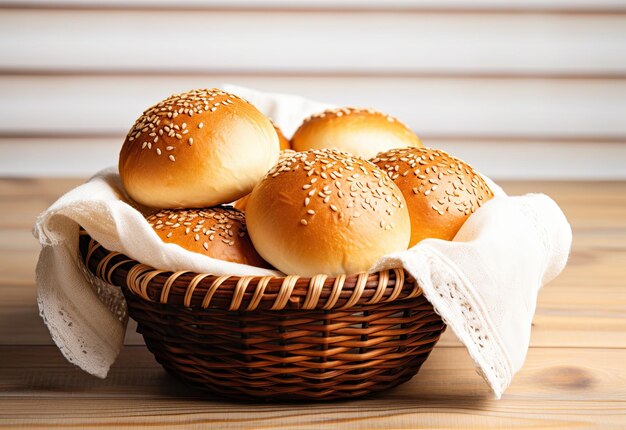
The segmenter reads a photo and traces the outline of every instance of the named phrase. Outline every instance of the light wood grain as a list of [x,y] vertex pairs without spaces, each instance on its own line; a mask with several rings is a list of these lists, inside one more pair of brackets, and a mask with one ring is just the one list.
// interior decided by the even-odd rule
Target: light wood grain
[[547,192],[559,203],[568,216],[575,233],[571,260],[564,273],[540,292],[529,352],[524,366],[501,401],[494,401],[482,379],[475,373],[468,354],[449,329],[419,374],[405,385],[376,397],[345,402],[298,404],[239,404],[208,398],[168,376],[154,360],[130,325],[125,347],[107,379],[99,381],[67,363],[51,341],[36,309],[33,271],[39,247],[28,231],[36,215],[62,193],[81,182],[77,179],[0,179],[0,296],[0,428],[175,428],[288,428],[309,429],[332,428],[533,428],[623,428],[626,423],[626,271],[626,182],[502,182],[508,193]]
[[[63,388],[73,391],[76,398],[97,398],[105,394],[110,398],[125,399],[137,398],[156,399],[167,397],[163,390],[173,389],[178,396],[185,398],[203,398],[206,394],[188,388],[167,375],[144,346],[126,346],[107,378],[103,380],[88,375],[67,363],[56,348],[52,346],[25,347],[0,346],[3,358],[0,362],[0,380],[6,391],[0,392],[0,399],[18,396],[22,397],[51,398],[56,396],[56,390]],[[510,400],[522,398],[537,400],[597,400],[626,401],[626,368],[623,364],[623,351],[619,349],[577,348],[547,348],[531,348],[524,367],[517,376],[506,396]],[[474,396],[491,400],[489,389],[475,372],[472,362],[462,346],[452,347],[437,347],[416,378],[407,384],[385,395],[374,398],[412,399],[421,398],[469,397]],[[451,379],[457,382],[453,387],[450,383]],[[158,383],[160,379],[168,384]]]
[[[88,426],[95,419],[110,426],[138,423],[168,426],[181,419],[190,419],[198,425],[212,423],[229,428],[292,427],[312,428],[316,425],[347,425],[353,428],[392,427],[412,427],[423,423],[428,416],[436,427],[471,423],[478,427],[499,427],[512,424],[520,425],[539,420],[539,426],[603,423],[607,425],[623,423],[626,400],[626,370],[623,364],[624,351],[618,350],[544,348],[531,350],[524,367],[502,401],[494,401],[481,379],[472,371],[473,365],[462,347],[437,348],[418,376],[406,384],[385,394],[368,399],[327,404],[276,404],[240,405],[217,401],[203,401],[204,395],[188,388],[167,375],[143,347],[126,347],[107,379],[98,380],[68,366],[54,347],[21,348],[0,347],[3,358],[0,362],[1,402],[8,407],[0,411],[0,421],[28,423],[30,427],[57,421],[66,425]],[[28,401],[35,401],[43,407],[26,418],[23,414],[31,411]],[[61,391],[70,398],[62,401],[57,398]]]

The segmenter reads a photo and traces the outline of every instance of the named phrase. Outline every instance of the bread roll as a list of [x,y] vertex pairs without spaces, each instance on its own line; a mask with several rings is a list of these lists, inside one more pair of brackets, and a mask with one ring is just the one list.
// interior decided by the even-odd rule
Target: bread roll
[[290,142],[285,136],[282,131],[279,127],[272,123],[278,137],[280,150],[287,150],[291,149],[291,145]]
[[385,254],[406,249],[410,238],[410,220],[404,199],[399,189],[382,171],[367,161],[344,152],[326,149],[302,152],[280,161],[254,189],[247,204],[246,217],[251,238],[257,250],[262,257],[284,273],[305,276],[324,274],[331,276],[367,271],[377,259]]
[[409,128],[398,120],[388,115],[371,109],[343,108],[332,110],[328,110],[312,116],[305,120],[295,133],[291,141],[293,149],[300,151],[312,149],[335,148],[368,159],[380,152],[394,148],[407,147],[422,147],[420,140]]
[[187,250],[225,261],[267,268],[272,267],[258,255],[251,242],[247,232],[244,214],[236,209],[228,206],[203,209],[164,209],[146,218],[148,222],[164,242],[176,244]]
[[[247,195],[241,198],[234,203],[234,207],[240,210],[245,212],[245,211],[250,194]],[[279,162],[284,159],[292,156],[296,154],[296,151],[289,149],[283,149],[285,150],[281,150],[279,157]]]
[[123,145],[119,160],[119,169],[122,182],[130,197],[146,206],[162,208],[203,207],[231,202],[251,191],[254,186],[277,161],[279,150],[278,137],[270,121],[253,106],[237,96],[215,89],[202,89],[172,96],[146,110],[131,129]]
[[440,150],[424,148],[407,148],[403,149],[395,149],[379,154],[371,161],[386,172],[398,186],[405,197],[411,219],[411,247],[426,238],[437,238],[447,240],[452,240],[467,218],[494,195],[481,176],[474,171],[468,164]]

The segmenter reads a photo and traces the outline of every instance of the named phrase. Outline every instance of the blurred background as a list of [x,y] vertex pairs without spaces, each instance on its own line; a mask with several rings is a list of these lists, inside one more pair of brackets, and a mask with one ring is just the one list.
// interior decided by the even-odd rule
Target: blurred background
[[232,83],[264,90],[293,93],[330,103],[377,108],[400,118],[414,129],[428,146],[444,148],[496,179],[626,179],[626,1],[609,0],[464,0],[408,0],[404,1],[308,0],[293,2],[282,0],[133,0],[57,0],[22,1],[0,0],[0,177],[85,177],[106,166],[116,164],[118,151],[128,129],[145,108],[174,92]]

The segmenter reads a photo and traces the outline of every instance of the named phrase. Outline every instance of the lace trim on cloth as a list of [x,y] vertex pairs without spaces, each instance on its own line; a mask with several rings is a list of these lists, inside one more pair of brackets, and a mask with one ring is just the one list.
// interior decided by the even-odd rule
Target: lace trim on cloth
[[[89,350],[88,343],[80,334],[78,330],[71,329],[76,324],[81,324],[72,318],[72,312],[62,305],[55,313],[49,314],[50,310],[46,303],[49,299],[46,293],[42,293],[38,288],[37,301],[40,316],[48,328],[53,341],[67,360],[74,365],[82,368],[86,357],[76,356],[79,352],[98,361],[99,353]],[[99,299],[116,318],[125,326],[128,320],[127,306],[124,296],[120,289],[104,282],[93,275],[87,268],[78,254],[78,249],[73,261],[80,269],[88,284],[96,293]],[[63,335],[65,329],[71,332],[71,339],[70,343]],[[95,374],[103,379],[106,374]]]
[[124,324],[126,324],[128,317],[126,301],[120,288],[107,283],[96,277],[89,271],[81,259],[79,258],[77,263],[89,284],[96,293],[99,299],[111,312],[118,320]]
[[479,305],[461,271],[446,257],[432,248],[424,249],[432,268],[432,260],[437,260],[438,272],[431,272],[431,285],[421,285],[425,296],[433,305],[436,311],[466,347],[476,367],[476,371],[488,382],[492,389],[496,398],[499,399],[505,390],[511,384],[513,374],[512,365],[499,337],[496,328],[488,316],[488,312]]

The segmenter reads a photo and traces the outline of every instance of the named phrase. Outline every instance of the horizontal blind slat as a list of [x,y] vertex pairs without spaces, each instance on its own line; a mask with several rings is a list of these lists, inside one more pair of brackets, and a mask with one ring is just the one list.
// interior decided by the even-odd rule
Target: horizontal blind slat
[[626,79],[604,80],[470,79],[404,78],[400,79],[292,77],[240,77],[232,76],[209,76],[205,79],[197,76],[128,76],[46,77],[0,76],[0,92],[4,101],[0,105],[0,135],[57,134],[124,135],[142,111],[172,93],[229,82],[263,90],[297,94],[328,103],[376,108],[396,116],[405,122],[420,135],[433,136],[537,137],[618,139],[626,135]]
[[[620,145],[592,142],[555,142],[529,141],[524,143],[503,141],[486,143],[478,141],[437,140],[432,142],[432,146],[446,150],[452,154],[463,159],[481,172],[495,179],[626,179],[626,145]],[[58,176],[77,176],[86,177],[103,168],[116,165],[121,142],[120,138],[108,138],[16,139],[0,138],[0,176],[35,177]]]
[[164,11],[11,10],[0,12],[0,70],[126,71],[141,70],[216,72],[244,70],[330,72],[339,71],[402,72],[525,73],[626,73],[626,15],[540,15],[436,13],[382,13],[360,14],[325,12],[245,11]]
[[0,6],[65,8],[69,7],[144,8],[169,8],[173,9],[188,8],[219,8],[246,9],[253,8],[276,9],[308,9],[312,8],[337,9],[353,8],[359,10],[405,10],[409,9],[418,10],[445,9],[486,10],[551,10],[578,11],[612,9],[624,9],[624,3],[620,0],[598,0],[594,1],[584,0],[508,0],[504,2],[500,0],[369,0],[365,2],[361,0],[299,0],[295,2],[291,0],[136,0],[130,2],[125,0],[0,0]]

